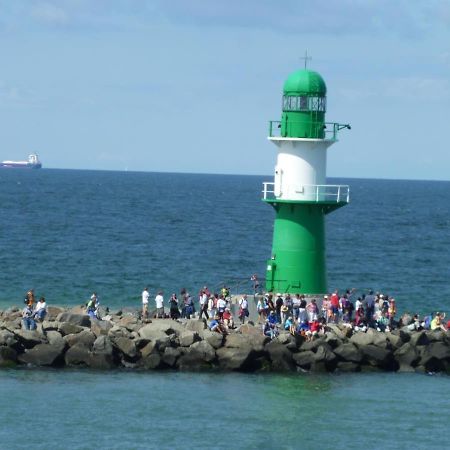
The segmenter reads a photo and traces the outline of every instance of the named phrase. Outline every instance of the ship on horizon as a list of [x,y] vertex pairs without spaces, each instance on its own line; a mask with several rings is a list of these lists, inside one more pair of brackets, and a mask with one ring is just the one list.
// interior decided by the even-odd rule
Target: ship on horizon
[[34,169],[38,169],[42,168],[42,164],[39,159],[37,154],[33,153],[28,156],[28,160],[26,161],[12,161],[6,160],[1,162],[0,164],[0,168],[19,168]]

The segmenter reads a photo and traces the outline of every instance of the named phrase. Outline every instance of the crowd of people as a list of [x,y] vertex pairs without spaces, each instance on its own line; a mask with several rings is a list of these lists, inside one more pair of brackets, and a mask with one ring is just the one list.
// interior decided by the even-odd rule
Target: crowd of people
[[397,318],[396,300],[391,296],[371,291],[354,299],[354,290],[348,290],[339,294],[338,289],[331,294],[324,296],[319,307],[317,299],[313,298],[307,300],[305,295],[275,294],[268,293],[259,298],[257,305],[258,321],[263,325],[263,333],[272,338],[278,335],[280,329],[288,330],[293,335],[302,335],[308,340],[319,334],[323,334],[326,324],[341,324],[354,330],[365,332],[369,327],[383,332],[406,326],[409,330],[436,329],[447,330],[450,326],[450,321],[445,325],[445,313],[438,312],[421,318],[417,314],[413,316],[405,314]]

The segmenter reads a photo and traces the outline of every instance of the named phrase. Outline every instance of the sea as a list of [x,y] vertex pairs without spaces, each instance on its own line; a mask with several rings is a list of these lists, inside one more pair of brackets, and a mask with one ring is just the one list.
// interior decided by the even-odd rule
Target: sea
[[[32,448],[43,449],[166,449],[290,449],[429,448],[431,444],[450,449],[448,438],[450,379],[447,375],[379,373],[311,375],[195,373],[69,370],[21,369],[0,370],[0,449]],[[43,169],[39,170],[0,170],[0,309],[22,305],[25,292],[33,287],[37,296],[45,296],[48,304],[72,306],[84,304],[95,290],[103,306],[113,309],[139,308],[143,286],[148,286],[152,296],[161,290],[166,298],[185,287],[195,296],[204,285],[214,291],[227,284],[233,294],[252,292],[251,274],[256,274],[263,283],[266,260],[270,257],[274,215],[272,208],[261,200],[262,181],[271,181],[271,177],[230,175],[126,172]],[[356,296],[371,289],[396,297],[398,311],[423,314],[439,311],[450,313],[450,181],[329,179],[328,183],[350,185],[350,204],[326,216],[328,289],[355,289]]]

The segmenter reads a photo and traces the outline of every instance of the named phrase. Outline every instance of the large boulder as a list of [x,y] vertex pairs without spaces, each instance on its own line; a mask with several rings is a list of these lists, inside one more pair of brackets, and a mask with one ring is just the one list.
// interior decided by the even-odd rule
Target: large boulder
[[161,356],[157,353],[153,353],[142,359],[140,361],[140,366],[146,369],[151,370],[157,369],[161,367]]
[[271,361],[273,370],[282,372],[287,371],[291,371],[295,369],[295,364],[293,358],[292,352],[283,345],[275,341],[270,341],[265,347],[265,349],[269,355]]
[[225,370],[248,371],[254,371],[259,368],[259,364],[255,364],[256,360],[256,352],[248,345],[237,348],[223,347],[217,350],[217,355],[220,368]]
[[404,343],[400,335],[398,334],[394,334],[390,332],[386,332],[385,335],[387,340],[392,348],[397,349],[401,347]]
[[432,372],[441,371],[445,370],[447,360],[450,361],[450,347],[442,342],[431,342],[430,344],[423,348],[419,365],[424,366],[428,372]]
[[142,338],[147,339],[156,343],[159,348],[164,349],[165,347],[170,346],[170,337],[163,331],[148,327],[154,323],[142,327],[139,331],[139,336]]
[[110,321],[104,320],[92,320],[91,323],[91,330],[94,334],[97,337],[101,335],[108,335],[109,330],[115,325]]
[[97,337],[90,331],[86,329],[76,334],[70,334],[63,337],[64,341],[71,347],[75,345],[80,344],[90,349]]
[[244,335],[260,335],[262,334],[261,330],[261,326],[257,326],[247,323],[240,325],[236,331]]
[[362,355],[360,350],[352,343],[346,343],[337,347],[333,350],[336,355],[343,361],[359,363],[362,359]]
[[[158,331],[165,334],[171,334],[175,333],[178,334],[185,329],[184,325],[174,320],[162,319],[154,319],[150,324],[145,325],[139,329],[139,334],[144,337],[145,334],[149,332]],[[193,331],[197,331],[190,328],[185,328]]]
[[62,365],[63,359],[63,354],[64,346],[47,344],[38,344],[24,353],[18,356],[18,359],[21,363],[34,365],[37,366],[45,366]]
[[92,348],[92,352],[96,354],[114,355],[113,354],[113,346],[111,340],[108,336],[100,335],[102,336],[97,337],[93,344]]
[[113,341],[113,345],[115,345],[123,354],[129,358],[135,358],[137,355],[137,351],[135,343],[133,340],[123,337],[119,337]]
[[58,315],[56,319],[58,322],[67,322],[84,327],[90,327],[91,325],[91,321],[89,316],[88,315],[80,314],[76,314],[69,312],[65,312],[58,314]]
[[306,370],[310,370],[311,366],[315,361],[314,357],[315,353],[310,350],[309,350],[297,353],[294,353],[292,356],[294,361],[297,365]]
[[440,329],[437,329],[435,330],[430,331],[432,330],[426,332],[427,337],[430,343],[431,342],[442,342],[446,340],[446,332]]
[[429,340],[426,332],[422,330],[423,331],[413,332],[411,334],[410,342],[414,347],[426,345],[429,343]]
[[14,348],[4,346],[0,346],[0,368],[12,367],[16,365],[17,359],[17,353]]
[[209,331],[211,330],[204,330],[201,334],[201,335],[206,342],[207,342],[215,349],[222,347],[224,340],[224,335],[220,333]]
[[47,306],[47,313],[45,319],[48,321],[55,321],[59,314],[63,313],[65,311],[64,308],[55,306]]
[[184,347],[188,347],[193,344],[197,339],[198,341],[198,334],[195,332],[189,330],[185,330],[180,333],[179,338],[179,342],[180,346]]
[[207,328],[206,320],[191,319],[186,322],[186,329],[189,330],[194,331],[200,334],[201,332]]
[[16,345],[18,341],[16,337],[11,331],[7,330],[0,330],[0,346],[7,346],[12,347]]
[[64,358],[66,366],[89,366],[90,354],[89,349],[85,346],[81,344],[77,344],[68,349],[65,354]]
[[333,352],[330,346],[326,344],[323,345],[317,348],[317,350],[314,355],[314,360],[317,362],[325,362],[329,363],[333,362],[336,358],[336,356]]
[[56,331],[51,330],[46,332],[47,339],[49,344],[54,346],[56,347],[60,347],[64,349],[66,345],[66,341],[63,338],[61,334],[57,331]]
[[373,345],[367,345],[365,346],[361,346],[360,349],[363,355],[363,358],[369,365],[379,367],[386,370],[398,370],[398,364],[394,364],[393,352],[379,346]]
[[[158,353],[158,349],[157,345],[155,341],[149,341],[144,347],[140,349],[141,356],[144,358],[148,357],[149,355],[154,353]],[[166,347],[166,349],[170,348],[172,347]]]
[[112,339],[119,338],[117,337],[122,337],[131,338],[131,333],[126,327],[122,326],[115,325],[109,329],[107,335]]
[[74,324],[70,322],[61,322],[58,327],[58,331],[64,336],[66,335],[79,333],[85,329],[81,326]]
[[420,356],[418,351],[416,347],[409,342],[405,343],[398,349],[394,353],[394,357],[399,364],[401,370],[404,371],[404,367],[411,367],[409,366],[415,367],[420,360]]
[[198,341],[200,342],[196,342],[189,347],[189,352],[198,354],[204,361],[209,362],[213,361],[216,357],[216,353],[215,350],[208,342],[204,341]]
[[45,343],[47,342],[46,338],[40,331],[36,330],[18,330],[14,332],[16,337],[19,342],[24,348],[29,349],[41,343]]
[[178,358],[181,354],[181,353],[180,349],[171,347],[166,347],[162,356],[162,360],[164,364],[170,367],[174,367]]

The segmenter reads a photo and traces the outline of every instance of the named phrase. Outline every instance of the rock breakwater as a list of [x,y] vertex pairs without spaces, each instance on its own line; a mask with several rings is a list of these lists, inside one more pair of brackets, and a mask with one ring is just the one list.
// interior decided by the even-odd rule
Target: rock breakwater
[[261,371],[288,372],[346,372],[375,371],[444,372],[450,374],[450,331],[408,331],[403,329],[385,333],[370,329],[366,333],[360,332],[353,333],[351,329],[335,325],[326,326],[325,333],[310,341],[284,332],[272,340],[262,334],[261,327],[250,323],[241,326],[227,335],[209,331],[205,322],[196,319],[179,321],[167,319],[153,319],[150,323],[142,322],[136,314],[117,311],[109,316],[110,320],[94,320],[84,314],[81,307],[70,310],[49,306],[46,320],[38,324],[36,330],[21,330],[21,312],[16,308],[11,308],[0,313],[0,367],[34,366],[67,367],[87,367],[95,369],[180,370],[194,371],[213,370],[252,372]]

